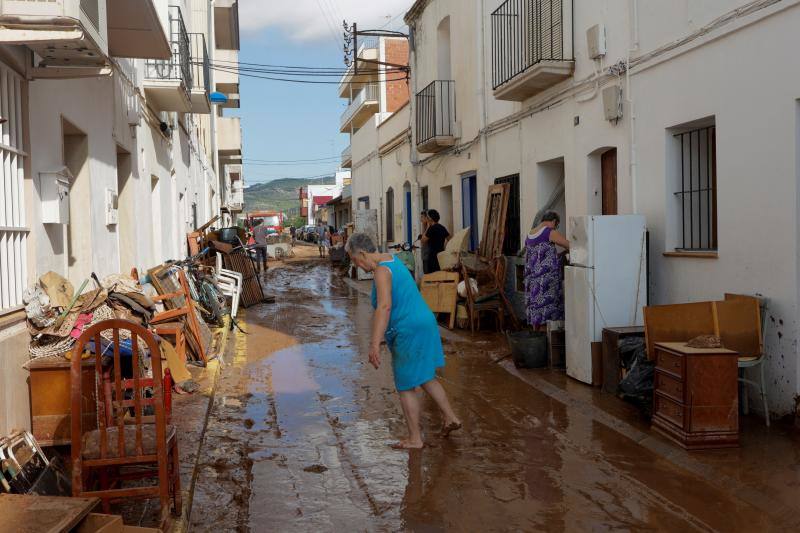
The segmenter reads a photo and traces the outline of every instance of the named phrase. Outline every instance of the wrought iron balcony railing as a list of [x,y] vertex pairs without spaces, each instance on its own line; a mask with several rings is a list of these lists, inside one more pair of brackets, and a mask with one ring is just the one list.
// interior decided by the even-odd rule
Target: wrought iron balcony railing
[[416,124],[417,146],[438,138],[455,137],[456,111],[455,81],[449,80],[438,80],[433,82],[416,94]]
[[[564,2],[571,8],[572,0],[507,0],[491,14],[492,42],[492,76],[493,88],[496,89],[532,67],[544,61],[571,61],[571,43],[565,48],[565,23]],[[571,28],[566,34],[572,35]],[[571,20],[571,10],[568,19]]]
[[146,60],[145,78],[156,80],[175,80],[183,82],[186,91],[191,91],[193,84],[193,80],[190,38],[185,25],[180,8],[176,6],[169,6],[169,18],[170,40],[172,55],[169,60]]

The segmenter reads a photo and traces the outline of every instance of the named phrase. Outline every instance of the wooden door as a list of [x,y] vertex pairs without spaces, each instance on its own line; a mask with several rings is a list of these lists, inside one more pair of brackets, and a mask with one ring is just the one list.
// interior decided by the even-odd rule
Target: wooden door
[[617,188],[617,149],[611,149],[602,154],[601,159],[602,201],[602,215],[618,215]]
[[479,255],[484,258],[491,259],[498,257],[502,255],[506,226],[506,218],[508,207],[511,186],[507,183],[490,186],[487,197],[487,206],[485,211],[482,238],[479,247]]

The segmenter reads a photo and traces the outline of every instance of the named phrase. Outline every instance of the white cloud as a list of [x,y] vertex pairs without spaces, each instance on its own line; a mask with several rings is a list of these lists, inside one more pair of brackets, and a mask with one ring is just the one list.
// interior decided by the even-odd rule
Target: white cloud
[[341,41],[342,27],[342,20],[346,19],[349,23],[357,22],[360,28],[373,29],[383,26],[392,21],[387,28],[396,29],[403,25],[402,17],[413,3],[413,0],[243,0],[239,2],[240,16],[240,26],[244,32],[255,32],[269,28],[278,28],[285,32],[293,41],[332,41],[335,35],[337,42]]

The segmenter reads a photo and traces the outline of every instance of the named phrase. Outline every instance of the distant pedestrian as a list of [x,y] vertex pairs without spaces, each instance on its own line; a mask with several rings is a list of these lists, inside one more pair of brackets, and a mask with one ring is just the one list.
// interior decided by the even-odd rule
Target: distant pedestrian
[[374,312],[368,359],[377,370],[381,364],[381,344],[385,340],[391,352],[395,386],[399,393],[402,408],[408,429],[408,438],[391,446],[396,449],[418,449],[424,446],[420,426],[421,405],[419,391],[424,390],[436,403],[442,414],[443,422],[440,435],[446,438],[451,432],[461,429],[462,425],[451,406],[444,389],[436,378],[436,369],[445,366],[444,353],[436,319],[423,299],[409,270],[396,256],[379,252],[371,237],[363,233],[356,233],[349,237],[345,249],[354,265],[374,275],[372,298]]
[[296,243],[296,236],[297,230],[295,226],[291,224],[290,228],[291,242],[292,247],[294,247]]
[[262,220],[258,220],[254,223],[253,234],[253,238],[255,242],[254,248],[256,253],[256,261],[257,265],[262,271],[262,272],[267,270],[267,242],[268,228],[264,225]]
[[319,222],[316,229],[317,233],[317,239],[319,254],[320,258],[324,258],[329,244],[326,246],[327,239],[329,238],[328,231],[328,227],[321,222]]
[[440,214],[434,209],[430,209],[427,213],[430,223],[422,238],[422,244],[428,248],[428,259],[423,265],[423,272],[427,274],[437,272],[440,270],[438,258],[438,254],[444,250],[450,235],[447,229],[439,223],[440,219]]

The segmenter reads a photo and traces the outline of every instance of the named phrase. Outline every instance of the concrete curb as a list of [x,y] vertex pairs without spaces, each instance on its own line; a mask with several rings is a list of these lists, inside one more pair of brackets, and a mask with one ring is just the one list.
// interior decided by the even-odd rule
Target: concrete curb
[[223,356],[227,350],[228,343],[230,332],[230,317],[227,317],[224,324],[220,344],[222,352],[218,358],[212,363],[216,367],[212,380],[212,384],[210,394],[206,397],[207,403],[201,432],[197,447],[194,464],[192,467],[191,482],[188,488],[184,490],[184,502],[181,516],[173,525],[171,529],[172,533],[188,533],[190,529],[193,500],[199,469],[199,463],[205,441],[206,433],[214,403],[220,374],[224,365],[224,360]]

